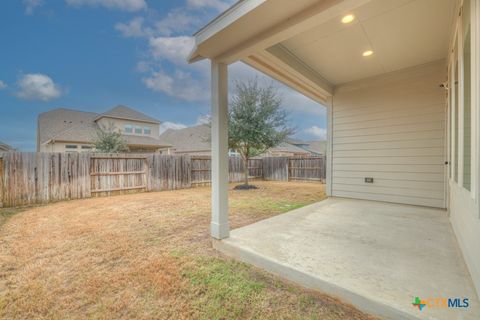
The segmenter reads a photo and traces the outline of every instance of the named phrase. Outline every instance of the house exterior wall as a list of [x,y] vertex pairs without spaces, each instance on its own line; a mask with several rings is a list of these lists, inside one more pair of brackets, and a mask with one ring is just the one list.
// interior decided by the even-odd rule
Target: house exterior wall
[[[450,220],[465,261],[479,296],[480,296],[480,252],[478,244],[480,243],[480,193],[479,189],[480,181],[479,165],[480,157],[479,143],[480,139],[480,114],[479,110],[480,94],[480,60],[478,60],[480,49],[480,0],[463,1],[464,7],[460,10],[462,1],[458,0],[458,11],[455,34],[451,39],[451,48],[449,56],[448,84],[449,88],[449,143],[450,155],[449,160],[451,164],[449,175],[449,210]],[[465,31],[470,28],[469,34]],[[467,49],[467,38],[469,44]],[[469,68],[471,72],[466,72]]]
[[[336,196],[445,208],[445,91],[439,85],[446,79],[445,62],[440,61],[387,74],[339,86],[335,92],[332,104],[332,195]],[[365,178],[373,178],[373,183],[366,183]]]
[[450,219],[458,242],[478,293],[480,294],[480,251],[478,247],[480,240],[480,217],[478,204],[475,203],[468,192],[454,183],[450,183],[450,201],[449,205]]
[[[55,143],[44,144],[40,146],[40,152],[90,152],[94,149],[82,149],[82,145],[84,147],[92,147],[92,145],[90,144],[85,143],[81,142],[53,142]],[[78,147],[75,149],[67,149],[66,146],[68,145],[75,145]]]
[[[114,125],[115,129],[119,130],[122,134],[126,135],[130,134],[124,131],[125,125],[141,126],[142,128],[146,126],[151,128],[151,134],[140,134],[143,136],[149,136],[154,138],[158,138],[160,134],[159,131],[159,124],[144,122],[132,120],[126,120],[113,118],[103,117],[97,121],[100,127],[104,127],[108,128],[112,124]],[[137,134],[131,134],[134,135],[139,135]]]

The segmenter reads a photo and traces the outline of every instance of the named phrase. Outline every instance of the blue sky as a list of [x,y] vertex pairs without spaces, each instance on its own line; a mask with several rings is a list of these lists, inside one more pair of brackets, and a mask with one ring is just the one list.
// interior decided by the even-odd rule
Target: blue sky
[[[33,151],[35,147],[37,115],[41,112],[60,107],[97,112],[102,112],[118,104],[123,104],[139,110],[164,122],[163,128],[179,128],[193,125],[209,114],[209,63],[205,61],[192,65],[186,64],[185,59],[193,45],[192,34],[230,5],[234,0],[183,0],[175,1],[141,0],[5,0],[0,3],[0,129],[0,140],[24,151]],[[296,138],[316,140],[325,136],[325,109],[307,98],[280,84],[275,82],[283,99],[283,107],[290,112],[292,125],[297,128]],[[230,80],[245,80],[259,77],[260,81],[271,81],[244,64],[238,63],[230,66]]]

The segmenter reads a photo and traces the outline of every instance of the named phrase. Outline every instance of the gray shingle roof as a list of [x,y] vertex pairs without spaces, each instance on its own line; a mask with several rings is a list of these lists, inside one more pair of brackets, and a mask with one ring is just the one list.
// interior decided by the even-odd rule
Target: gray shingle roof
[[155,119],[144,114],[140,112],[126,106],[119,105],[103,113],[98,115],[97,120],[103,117],[108,117],[122,119],[135,120],[155,123],[159,124],[160,122],[159,120]]
[[166,147],[170,147],[171,145],[163,140],[147,136],[124,135],[123,135],[122,135],[126,140],[128,145],[143,146],[149,146]]
[[93,141],[98,127],[94,121],[98,114],[96,113],[73,110],[63,108],[59,108],[40,114],[38,120],[38,132],[40,145],[52,140],[71,141],[81,142],[83,141],[88,142]]
[[299,154],[308,154],[309,152],[304,149],[298,147],[289,143],[285,142],[278,146],[270,149],[269,151],[282,152],[289,152]]
[[0,152],[9,151],[15,151],[15,149],[9,145],[1,141],[0,142]]
[[320,140],[322,141],[307,141],[308,145],[307,149],[315,153],[325,155],[326,153],[326,144],[327,144],[325,140]]
[[176,151],[181,152],[190,152],[207,151],[211,150],[210,137],[210,127],[207,125],[197,125],[199,126],[190,127],[182,129],[175,130],[169,129],[159,136],[161,140],[171,144]]
[[289,139],[288,142],[298,147],[310,152],[310,153],[317,154],[325,155],[326,153],[326,141],[324,140],[312,141],[304,141],[296,139]]

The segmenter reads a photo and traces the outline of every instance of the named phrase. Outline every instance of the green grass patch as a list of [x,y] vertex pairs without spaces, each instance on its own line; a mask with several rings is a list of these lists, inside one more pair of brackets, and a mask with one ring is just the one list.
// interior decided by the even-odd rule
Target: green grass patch
[[216,258],[197,258],[194,266],[190,266],[184,271],[183,275],[188,279],[195,294],[195,301],[192,301],[193,307],[198,311],[200,319],[235,319],[241,317],[245,317],[253,311],[253,306],[264,289],[264,284],[252,279],[250,275],[250,267],[245,264],[229,260],[223,260]]
[[293,201],[289,201],[279,200],[267,198],[260,198],[256,200],[252,206],[252,201],[248,199],[231,200],[229,205],[233,208],[247,208],[252,207],[253,210],[249,210],[249,212],[257,212],[282,213],[286,212],[303,207],[310,204],[312,202]]
[[6,209],[0,209],[0,227],[10,218],[16,214],[20,213],[20,212],[24,211],[24,209],[14,208],[10,208]]

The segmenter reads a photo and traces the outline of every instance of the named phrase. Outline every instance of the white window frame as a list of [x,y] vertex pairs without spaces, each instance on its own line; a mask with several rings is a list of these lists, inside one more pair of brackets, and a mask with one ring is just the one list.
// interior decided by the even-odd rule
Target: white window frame
[[[472,154],[474,155],[474,159],[472,159],[472,192],[476,206],[480,209],[479,202],[480,196],[480,172],[479,168],[480,162],[480,148],[478,145],[480,142],[480,130],[478,127],[480,124],[480,112],[479,108],[480,100],[480,20],[480,0],[472,0],[471,17],[472,56],[471,60],[472,70],[472,117],[474,120],[472,123]],[[479,211],[479,218],[480,216],[480,210]]]
[[[454,40],[452,43],[451,53],[448,70],[449,78],[449,86],[452,86],[449,97],[450,109],[450,158],[451,164],[449,179],[451,184],[455,185],[465,192],[468,192],[470,197],[478,207],[480,196],[480,190],[479,186],[480,178],[480,171],[478,167],[480,163],[480,148],[477,146],[480,141],[480,131],[477,127],[480,123],[480,113],[478,105],[480,101],[480,23],[476,17],[480,17],[480,0],[470,0],[471,7],[470,14],[471,60],[471,162],[471,184],[470,191],[463,186],[464,170],[464,73],[463,46],[464,42],[463,29],[463,0],[459,1],[459,9],[455,25]],[[454,77],[453,70],[455,66],[455,58],[458,59],[458,70],[455,70],[458,74],[458,95],[459,93],[458,105],[454,105],[455,98]],[[458,181],[455,183],[455,143],[455,131],[458,135]],[[455,108],[458,108],[458,131],[455,115]]]
[[461,165],[459,168],[459,187],[470,193],[471,199],[476,203],[478,203],[479,196],[477,187],[479,179],[478,174],[478,161],[479,157],[477,147],[479,139],[477,126],[480,123],[478,117],[478,109],[479,93],[478,80],[480,75],[478,71],[478,60],[479,48],[478,33],[479,24],[477,20],[479,7],[479,0],[470,0],[470,21],[471,73],[471,86],[470,90],[471,94],[471,116],[470,114],[471,121],[470,156],[471,157],[470,166],[470,191],[463,186],[464,170],[464,79],[464,59],[463,48],[464,44],[463,25],[463,0],[462,1],[462,12],[457,21],[458,26],[457,30],[458,44],[459,69],[460,99],[460,126],[461,138],[459,154],[459,161]]
[[449,177],[452,184],[458,184],[455,180],[455,170],[457,160],[455,154],[457,142],[457,139],[455,139],[455,134],[458,134],[457,127],[457,122],[456,111],[459,103],[455,104],[456,95],[455,84],[455,76],[454,72],[456,72],[455,65],[455,60],[458,55],[456,49],[457,37],[455,31],[455,38],[452,51],[452,54],[450,58],[448,72],[448,83],[450,90],[449,100],[450,106],[450,129],[451,127],[450,138],[451,151],[450,158],[450,173]]
[[[130,124],[125,124],[124,127],[124,132],[128,134],[132,134],[134,133],[134,129],[132,125]],[[128,132],[127,129],[128,127],[131,131],[132,132]]]

